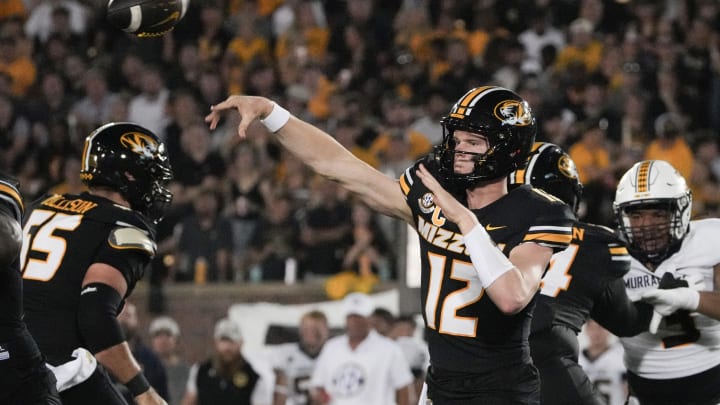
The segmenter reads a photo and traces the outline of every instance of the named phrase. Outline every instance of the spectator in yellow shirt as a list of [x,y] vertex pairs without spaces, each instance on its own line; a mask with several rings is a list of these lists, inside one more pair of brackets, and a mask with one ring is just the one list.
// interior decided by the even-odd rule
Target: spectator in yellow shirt
[[18,49],[18,38],[13,36],[3,34],[0,38],[0,72],[4,72],[11,77],[12,81],[11,87],[12,95],[18,97],[24,96],[35,81],[36,77],[36,67],[33,61],[29,58],[21,54]]
[[606,134],[608,123],[606,119],[594,119],[582,124],[581,136],[579,140],[568,149],[568,153],[576,164],[580,180],[584,186],[584,201],[586,206],[582,207],[579,214],[584,221],[605,225],[611,225],[613,215],[610,209],[612,200],[606,201],[609,196],[614,196],[615,182],[610,156],[612,148]]
[[644,155],[644,159],[649,160],[665,160],[678,170],[684,178],[690,179],[693,171],[694,156],[690,147],[684,135],[684,127],[683,118],[677,114],[673,113],[664,113],[655,120],[655,137],[648,145]]
[[593,38],[593,24],[588,20],[580,18],[573,21],[569,27],[569,42],[567,46],[559,51],[556,61],[556,67],[559,71],[563,71],[573,65],[579,63],[583,65],[587,73],[594,72],[599,66],[603,53],[603,44],[599,41]]

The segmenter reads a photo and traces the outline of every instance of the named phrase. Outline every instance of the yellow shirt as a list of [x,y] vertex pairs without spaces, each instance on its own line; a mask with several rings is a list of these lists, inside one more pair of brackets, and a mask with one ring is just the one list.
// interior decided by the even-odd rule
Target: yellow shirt
[[244,64],[256,57],[258,57],[263,60],[270,61],[270,50],[268,42],[264,38],[256,37],[249,41],[235,37],[228,45],[228,51],[237,56],[240,61]]
[[26,17],[26,11],[22,0],[0,0],[0,21],[4,20],[10,17]]
[[603,50],[603,45],[598,41],[594,40],[582,49],[575,46],[569,45],[562,49],[559,53],[556,60],[555,65],[559,70],[564,70],[570,65],[575,62],[580,62],[585,66],[586,72],[594,72],[598,67],[602,58]]
[[657,140],[651,141],[645,152],[644,158],[648,160],[653,159],[666,161],[679,171],[682,176],[686,179],[691,179],[692,172],[693,168],[694,158],[692,151],[685,140],[680,136],[668,147],[661,146],[661,142]]
[[581,142],[577,142],[569,148],[568,152],[570,156],[575,163],[578,171],[579,178],[582,183],[587,183],[597,179],[593,178],[593,177],[598,170],[608,169],[610,166],[609,152],[605,149],[600,147],[595,147],[591,148]]
[[[410,130],[408,134],[408,140],[410,147],[408,153],[409,154],[408,158],[412,159],[416,159],[428,153],[432,150],[432,145],[425,135],[417,131]],[[370,150],[377,156],[382,156],[389,147],[391,140],[391,135],[387,133],[381,133],[372,143]]]
[[11,90],[14,96],[24,96],[29,88],[33,85],[36,79],[36,67],[30,58],[21,57],[12,62],[8,63],[0,62],[0,72],[6,72],[12,79],[12,86]]
[[[308,56],[314,59],[321,59],[326,55],[329,38],[329,30],[321,27],[313,27],[302,31],[302,38],[301,42],[307,47]],[[275,54],[277,59],[281,59],[288,56],[292,46],[296,45],[297,39],[292,37],[298,33],[291,31],[280,36],[277,41],[275,49]]]

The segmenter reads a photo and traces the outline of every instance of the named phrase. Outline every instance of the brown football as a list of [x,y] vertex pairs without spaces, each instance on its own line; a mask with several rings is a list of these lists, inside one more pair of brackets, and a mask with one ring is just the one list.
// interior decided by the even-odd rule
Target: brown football
[[170,31],[184,16],[188,8],[189,0],[109,0],[107,4],[107,19],[110,24],[124,31],[139,37],[153,37],[160,36]]

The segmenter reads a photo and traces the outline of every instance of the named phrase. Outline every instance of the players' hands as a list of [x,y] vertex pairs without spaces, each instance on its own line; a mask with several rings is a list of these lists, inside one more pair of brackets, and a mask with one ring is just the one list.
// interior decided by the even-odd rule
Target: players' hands
[[211,106],[211,111],[205,118],[205,122],[209,123],[210,129],[213,130],[217,127],[220,117],[223,111],[231,109],[237,110],[241,116],[241,120],[238,126],[238,135],[243,139],[246,135],[246,131],[250,124],[256,119],[261,119],[266,117],[272,112],[273,106],[271,101],[262,97],[238,95],[232,95],[225,100],[215,105]]
[[423,183],[433,194],[433,200],[436,205],[441,208],[445,217],[452,222],[457,223],[462,233],[470,232],[474,226],[478,224],[476,216],[466,207],[459,202],[456,198],[443,188],[440,184],[427,169],[424,164],[420,164],[417,174]]
[[166,401],[152,388],[147,391],[135,397],[135,402],[139,405],[168,405]]
[[[699,303],[699,291],[704,289],[705,283],[704,277],[699,274],[687,274],[680,278],[676,278],[672,273],[665,273],[662,277],[657,290],[645,292],[641,297],[644,301],[654,305],[654,313],[649,325],[649,332],[656,334],[663,316],[667,316],[681,309],[692,311],[696,310]],[[688,291],[677,291],[679,290],[690,290]]]
[[686,287],[671,289],[658,289],[646,292],[641,295],[641,299],[653,305],[654,305],[654,313],[649,326],[649,331],[654,334],[656,333],[662,317],[670,315],[680,310],[696,311],[699,304],[699,300],[700,296],[697,290]]
[[641,295],[642,300],[654,305],[656,311],[665,316],[670,315],[678,310],[696,311],[699,303],[699,292],[690,288],[684,287],[680,288],[663,290],[659,289],[645,292]]

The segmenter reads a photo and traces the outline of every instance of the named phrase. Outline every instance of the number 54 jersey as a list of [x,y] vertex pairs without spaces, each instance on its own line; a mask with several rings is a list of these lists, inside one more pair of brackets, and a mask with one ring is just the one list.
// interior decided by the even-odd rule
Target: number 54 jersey
[[125,298],[130,295],[137,281],[142,278],[144,271],[156,249],[153,229],[141,214],[98,196],[85,193],[78,195],[50,195],[36,202],[26,217],[23,229],[24,237],[20,260],[23,279],[25,319],[29,329],[50,364],[57,365],[70,360],[72,351],[77,348],[86,346],[77,328],[76,318],[83,279],[88,268],[94,263],[102,263],[112,266],[121,272],[128,286]]
[[[635,336],[621,339],[625,350],[625,362],[628,369],[639,376],[649,379],[666,379],[684,377],[700,373],[720,364],[720,322],[698,313],[689,314],[684,310],[662,320],[657,334],[645,332]],[[624,278],[629,297],[634,300],[638,300],[643,292],[656,289],[664,273],[671,273],[675,279],[687,279],[689,284],[698,290],[713,291],[714,267],[720,263],[720,249],[718,243],[720,239],[720,219],[704,219],[691,221],[689,231],[683,240],[679,250],[660,264],[653,273],[633,257],[631,264],[631,270]]]
[[[433,203],[432,194],[415,175],[417,164],[404,172],[400,179],[400,184],[414,217],[419,239],[421,258],[421,302],[432,366],[445,370],[475,373],[530,363],[528,340],[534,300],[518,313],[510,316],[502,313],[487,295],[463,244],[463,236],[456,224],[446,220],[440,208]],[[524,184],[484,208],[473,211],[492,239],[507,257],[513,248],[522,243],[536,243],[559,251],[565,249],[570,241],[574,216],[568,206],[556,198]]]

